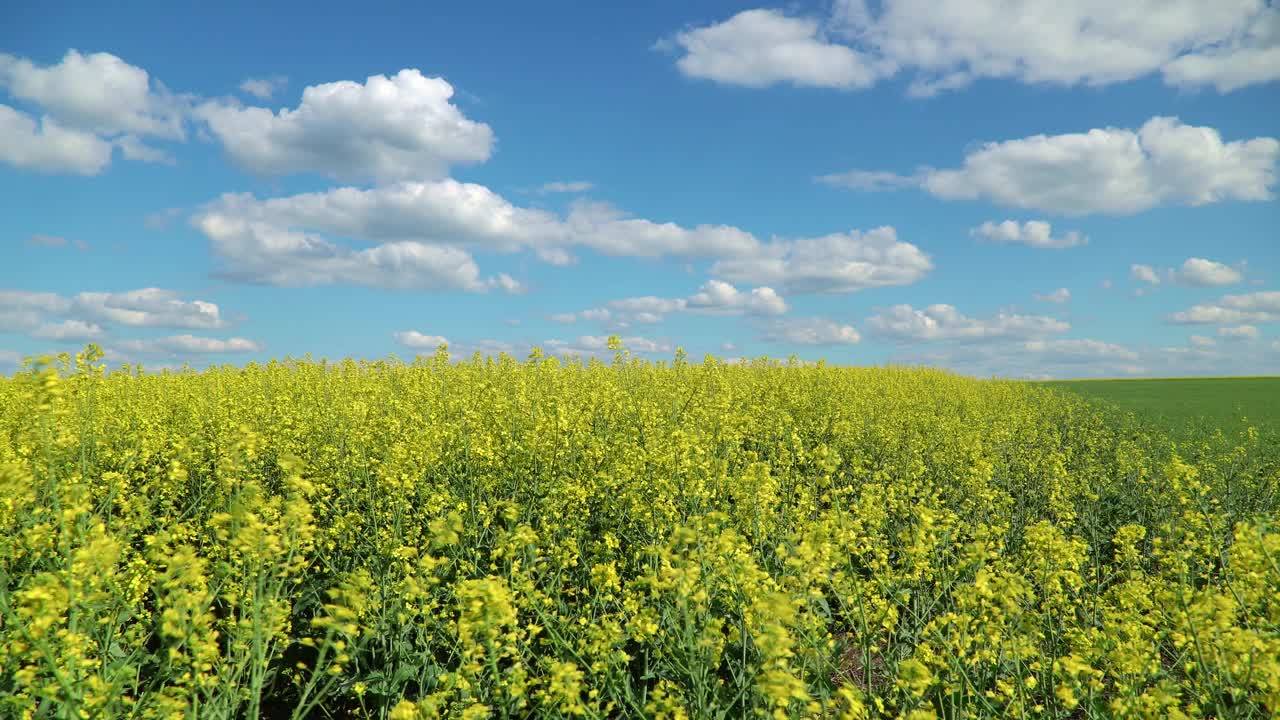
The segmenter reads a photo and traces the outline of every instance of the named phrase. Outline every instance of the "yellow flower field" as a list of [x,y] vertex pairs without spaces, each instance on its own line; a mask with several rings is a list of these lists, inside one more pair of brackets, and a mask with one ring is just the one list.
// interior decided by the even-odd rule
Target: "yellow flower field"
[[177,373],[106,372],[92,346],[79,356],[38,364],[0,382],[0,718],[85,718],[886,717],[1278,717],[1280,709],[1280,460],[1255,431],[1172,443],[1064,394],[1022,383],[974,380],[930,369],[829,367],[771,362],[643,362],[619,350],[612,362],[500,357],[452,360],[445,349],[410,362],[282,362]]

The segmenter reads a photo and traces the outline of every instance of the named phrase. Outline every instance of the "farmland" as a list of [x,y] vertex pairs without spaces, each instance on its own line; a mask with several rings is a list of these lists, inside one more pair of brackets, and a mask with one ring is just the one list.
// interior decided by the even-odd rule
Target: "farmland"
[[1197,378],[1061,381],[1045,383],[1046,386],[1071,391],[1123,410],[1140,415],[1174,433],[1209,431],[1216,428],[1234,430],[1250,424],[1280,432],[1280,377],[1249,377],[1245,378]]
[[620,350],[603,363],[542,357],[451,359],[444,348],[408,363],[284,361],[182,373],[105,370],[93,348],[0,381],[0,717],[277,718],[596,717],[1275,717],[1280,704],[1280,462],[1265,433],[1251,426],[1175,440],[1150,424],[1069,392],[1027,383],[973,380],[937,370],[786,365],[778,362],[643,362]]

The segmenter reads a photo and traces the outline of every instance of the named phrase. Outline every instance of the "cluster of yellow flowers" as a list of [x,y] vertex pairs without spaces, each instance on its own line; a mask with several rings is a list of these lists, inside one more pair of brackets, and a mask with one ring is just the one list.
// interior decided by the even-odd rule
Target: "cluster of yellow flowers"
[[973,380],[930,369],[832,367],[768,361],[645,362],[616,347],[612,363],[543,356],[450,359],[445,349],[410,363],[294,360],[183,372],[105,371],[93,346],[76,356],[37,362],[0,383],[0,718],[607,717],[731,718],[1274,717],[1280,715],[1280,452],[1254,431],[1174,441],[1072,397],[1024,383]]

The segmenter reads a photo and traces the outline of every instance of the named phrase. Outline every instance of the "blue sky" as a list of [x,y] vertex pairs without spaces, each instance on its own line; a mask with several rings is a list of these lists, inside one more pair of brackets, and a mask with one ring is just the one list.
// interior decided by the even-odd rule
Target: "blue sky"
[[843,364],[928,363],[979,376],[1058,377],[1253,374],[1280,371],[1280,209],[1275,196],[1280,146],[1280,9],[1259,0],[1139,1],[1117,16],[1108,2],[857,0],[813,5],[537,3],[478,8],[233,3],[178,9],[169,4],[26,3],[0,26],[0,192],[6,197],[0,269],[0,371],[13,371],[24,356],[100,343],[114,362],[199,366],[293,356],[411,357],[447,339],[453,352],[606,354],[603,339],[615,333],[640,355],[798,356]]

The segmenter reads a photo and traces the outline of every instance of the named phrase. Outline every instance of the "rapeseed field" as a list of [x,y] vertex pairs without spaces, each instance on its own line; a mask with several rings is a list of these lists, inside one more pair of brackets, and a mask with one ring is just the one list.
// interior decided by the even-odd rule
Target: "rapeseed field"
[[619,348],[610,362],[543,357],[450,359],[446,348],[407,363],[295,360],[181,372],[106,371],[92,345],[77,356],[41,361],[0,382],[0,718],[649,717],[671,718],[1276,717],[1280,709],[1280,461],[1254,428],[1171,441],[1067,394],[1024,383],[974,380],[930,369],[832,367],[781,362],[640,361]]

